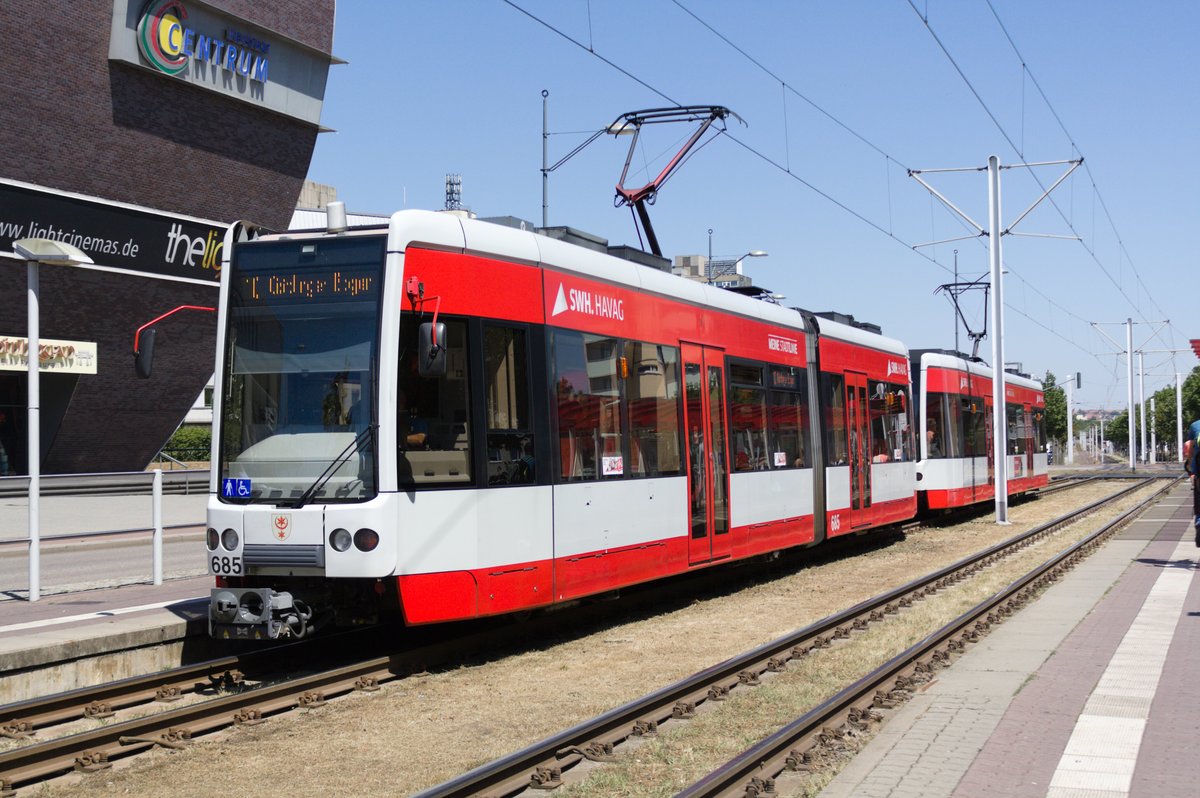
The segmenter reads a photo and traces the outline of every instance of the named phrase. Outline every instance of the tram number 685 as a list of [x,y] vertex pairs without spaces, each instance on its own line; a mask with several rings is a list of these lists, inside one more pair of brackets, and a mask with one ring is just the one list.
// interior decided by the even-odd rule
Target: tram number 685
[[217,556],[212,556],[210,565],[212,574],[235,575],[240,575],[242,571],[241,557]]

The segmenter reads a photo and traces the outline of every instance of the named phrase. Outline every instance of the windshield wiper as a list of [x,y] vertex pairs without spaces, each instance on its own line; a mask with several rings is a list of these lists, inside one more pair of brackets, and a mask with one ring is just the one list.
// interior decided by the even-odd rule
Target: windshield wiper
[[306,505],[326,483],[337,469],[348,460],[350,456],[357,452],[365,440],[372,437],[377,424],[370,424],[336,457],[319,477],[294,502],[282,503],[277,506],[298,509]]

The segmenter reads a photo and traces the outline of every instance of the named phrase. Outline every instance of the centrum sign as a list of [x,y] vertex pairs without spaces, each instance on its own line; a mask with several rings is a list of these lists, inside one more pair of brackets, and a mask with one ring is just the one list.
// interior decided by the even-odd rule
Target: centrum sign
[[[339,62],[332,54],[253,22],[258,16],[274,18],[274,6],[296,7],[291,16],[332,14],[331,3],[327,12],[311,11],[306,3],[217,3],[188,0],[111,0],[112,18],[109,41],[109,59],[245,103],[319,128],[329,64]],[[248,17],[236,16],[217,6],[234,5],[244,8]],[[146,102],[173,102],[174,94],[164,94],[160,101],[148,96]],[[192,120],[181,114],[179,125],[194,124]],[[319,29],[321,19],[312,20]]]
[[157,69],[169,75],[176,75],[184,71],[191,62],[203,63],[260,83],[266,83],[268,74],[270,45],[254,37],[230,28],[225,29],[219,37],[214,31],[198,32],[188,25],[188,13],[184,4],[175,0],[152,0],[145,7],[137,28],[137,45],[144,58]]

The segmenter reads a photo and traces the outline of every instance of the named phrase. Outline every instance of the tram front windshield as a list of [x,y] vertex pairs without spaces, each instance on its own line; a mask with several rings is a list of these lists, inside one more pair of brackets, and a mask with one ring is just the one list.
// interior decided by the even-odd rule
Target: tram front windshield
[[376,236],[240,244],[231,267],[224,365],[220,427],[221,497],[226,501],[279,503],[364,501],[376,495],[376,416],[378,337],[385,238]]

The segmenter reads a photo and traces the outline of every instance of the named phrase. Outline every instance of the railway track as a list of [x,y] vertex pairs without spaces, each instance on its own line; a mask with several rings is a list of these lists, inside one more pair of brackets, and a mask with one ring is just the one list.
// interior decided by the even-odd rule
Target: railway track
[[[21,739],[19,747],[0,753],[0,794],[71,771],[93,771],[154,746],[180,747],[193,737],[231,726],[251,723],[296,708],[317,707],[330,698],[355,690],[371,690],[387,681],[466,656],[465,651],[506,650],[514,645],[511,627],[499,628],[493,623],[449,639],[424,629],[409,639],[404,653],[372,657],[298,678],[274,680],[288,668],[280,663],[301,661],[316,667],[310,649],[298,644],[224,658],[153,675],[0,707],[0,734]],[[954,573],[971,567],[964,562],[808,628],[809,637],[766,647],[751,661],[715,666],[719,677],[709,686],[681,697],[652,699],[652,707],[639,710],[639,720],[648,720],[643,733],[670,717],[684,717],[704,700],[719,700],[739,685],[751,684],[764,673],[785,666],[788,660],[822,648],[851,630],[891,614],[920,596],[965,577]],[[33,740],[56,725],[84,718],[113,717],[128,710],[154,712],[144,717],[109,721],[107,726],[52,740]],[[1141,486],[1140,482],[1122,492],[1021,536],[1032,540]],[[607,757],[609,743],[593,733],[576,745],[578,759]],[[555,630],[555,615],[526,622],[520,636],[538,638]],[[648,589],[632,602],[660,607],[666,589]],[[984,567],[988,559],[999,555],[999,546],[978,555],[974,571]],[[611,617],[612,606],[594,608],[594,618]],[[585,613],[571,615],[570,625],[590,622]],[[560,770],[573,763],[558,761],[559,745],[550,757]],[[196,703],[177,707],[176,702],[190,694]],[[701,572],[694,576],[722,581],[722,577]]]
[[[692,676],[418,794],[418,798],[453,798],[482,795],[496,798],[555,787],[580,763],[613,761],[621,745],[656,733],[660,725],[693,718],[704,703],[723,701],[734,691],[759,684],[767,673],[785,671],[789,662],[810,656],[861,629],[896,614],[914,602],[949,587],[1145,486],[1153,478],[1137,481],[1122,490],[930,574]],[[1019,587],[998,594],[841,692],[781,731],[739,756],[682,793],[692,797],[724,795],[753,796],[770,794],[773,779],[788,768],[805,768],[812,759],[812,745],[830,742],[820,737],[824,728],[869,723],[876,691],[882,691],[881,702],[897,701],[934,662],[946,660],[945,649],[957,649],[1015,610],[1018,600],[1022,603],[1055,577],[1053,569],[1069,567],[1168,489],[1171,484],[1016,582]]]

